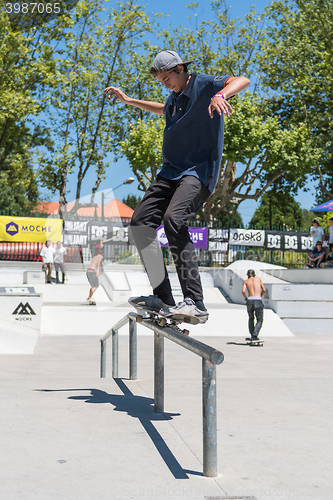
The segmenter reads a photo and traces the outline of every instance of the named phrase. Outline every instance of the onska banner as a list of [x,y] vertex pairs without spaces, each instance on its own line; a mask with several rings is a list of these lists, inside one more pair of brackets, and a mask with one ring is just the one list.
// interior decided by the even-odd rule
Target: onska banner
[[0,216],[0,240],[12,242],[45,242],[49,240],[54,243],[61,240],[62,234],[62,229],[63,221],[60,219],[45,218]]
[[252,246],[263,246],[265,241],[265,230],[237,229],[230,229],[229,245]]
[[[194,245],[194,248],[201,249],[207,249],[208,245],[208,228],[206,227],[196,228],[198,227],[189,227],[188,230],[191,239]],[[157,238],[159,243],[161,247],[168,247],[169,245],[164,229],[164,225],[162,225],[157,228]]]

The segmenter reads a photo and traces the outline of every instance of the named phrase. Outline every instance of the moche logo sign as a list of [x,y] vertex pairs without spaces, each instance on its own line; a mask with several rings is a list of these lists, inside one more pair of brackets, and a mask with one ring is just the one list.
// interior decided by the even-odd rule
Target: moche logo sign
[[31,321],[31,317],[26,317],[29,316],[36,315],[36,314],[33,309],[28,302],[24,305],[21,301],[20,303],[17,307],[13,312],[12,314],[15,315],[20,316],[15,318],[16,320],[21,321]]
[[13,236],[19,232],[19,228],[17,224],[13,222],[11,222],[6,225],[6,233],[12,236]]

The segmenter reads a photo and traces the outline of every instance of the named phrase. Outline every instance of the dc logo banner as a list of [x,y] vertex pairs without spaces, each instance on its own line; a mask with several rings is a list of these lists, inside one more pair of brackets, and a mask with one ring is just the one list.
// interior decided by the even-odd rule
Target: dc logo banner
[[284,241],[283,234],[280,232],[274,231],[270,232],[266,231],[266,236],[265,249],[270,250],[280,251],[284,251]]
[[312,239],[310,236],[301,235],[300,237],[301,243],[301,247],[300,251],[310,252],[311,251],[313,246]]
[[298,251],[298,237],[297,233],[293,234],[288,234],[287,232],[284,236],[285,242],[285,250],[288,251]]
[[271,231],[266,231],[266,237],[265,248],[266,250],[288,252],[307,252],[311,251],[312,247],[312,240],[307,233],[287,232]]
[[108,231],[108,225],[106,224],[99,224],[93,223],[95,224],[90,224],[90,239],[91,241],[95,241],[107,239]]

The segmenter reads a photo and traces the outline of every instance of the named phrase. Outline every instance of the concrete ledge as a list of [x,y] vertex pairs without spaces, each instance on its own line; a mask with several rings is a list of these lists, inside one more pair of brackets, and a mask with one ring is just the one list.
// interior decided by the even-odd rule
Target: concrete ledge
[[333,319],[329,319],[317,318],[313,319],[309,318],[283,318],[283,323],[295,334],[299,334],[303,333],[308,334],[332,334],[333,330]]

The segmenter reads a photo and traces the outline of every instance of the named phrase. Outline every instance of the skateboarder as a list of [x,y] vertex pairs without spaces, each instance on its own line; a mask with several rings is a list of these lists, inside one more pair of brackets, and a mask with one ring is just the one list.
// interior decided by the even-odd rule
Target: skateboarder
[[[137,100],[126,95],[119,89],[111,86],[105,89],[109,99],[133,106],[149,112],[165,115],[166,124],[163,142],[163,165],[155,180],[150,186],[134,212],[131,222],[131,232],[148,275],[154,295],[138,297],[138,304],[159,310],[164,314],[188,314],[197,316],[201,324],[207,321],[208,314],[203,301],[203,292],[194,247],[188,232],[187,220],[199,211],[215,189],[219,176],[223,147],[224,120],[223,115],[229,116],[233,111],[228,99],[248,87],[250,81],[244,77],[201,75],[195,73],[189,74],[188,67],[193,61],[183,61],[175,51],[166,50],[159,53],[154,59],[150,72],[165,88],[172,90],[165,103]],[[179,304],[175,304],[167,271],[156,236],[156,229],[161,225],[162,219],[184,298]]]
[[99,281],[98,279],[100,266],[103,260],[103,247],[99,248],[98,252],[92,259],[88,269],[87,270],[86,274],[89,282],[91,286],[87,300],[89,303],[92,302],[91,299],[92,296],[99,286]]
[[[257,277],[254,270],[250,269],[247,272],[248,279],[243,282],[242,293],[247,305],[247,310],[249,318],[249,331],[251,335],[251,340],[258,340],[259,332],[262,326],[263,322],[263,312],[264,308],[262,300],[262,296],[265,294],[266,290],[262,281],[261,278]],[[256,318],[256,325],[254,325],[254,315]],[[248,295],[249,296],[245,295],[247,290]]]

